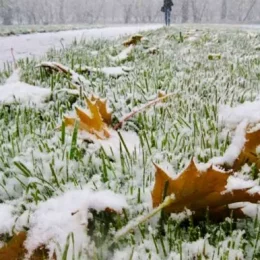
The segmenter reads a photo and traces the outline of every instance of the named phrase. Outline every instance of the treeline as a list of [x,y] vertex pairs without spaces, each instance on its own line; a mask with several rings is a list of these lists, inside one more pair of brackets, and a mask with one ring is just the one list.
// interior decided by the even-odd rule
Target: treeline
[[[164,0],[0,0],[0,24],[8,25],[15,24],[52,24],[75,23],[155,23],[163,21],[163,16],[160,9]],[[260,22],[260,0],[173,0],[174,4],[172,15],[173,21],[177,23],[185,22],[222,23],[256,23]]]

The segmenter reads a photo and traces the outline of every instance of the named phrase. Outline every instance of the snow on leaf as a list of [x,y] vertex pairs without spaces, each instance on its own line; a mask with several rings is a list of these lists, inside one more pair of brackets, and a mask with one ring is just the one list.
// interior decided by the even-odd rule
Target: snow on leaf
[[134,45],[131,45],[125,49],[116,56],[110,56],[110,59],[115,62],[122,62],[128,59],[128,58],[132,52],[134,48]]
[[126,66],[110,67],[106,67],[98,68],[87,66],[75,66],[77,71],[80,72],[86,72],[90,73],[92,72],[96,73],[100,73],[106,76],[107,77],[119,78],[119,77],[128,75],[128,73],[134,68],[124,67]]
[[260,144],[260,130],[256,130],[258,131],[251,132],[247,132],[245,136],[246,141],[244,146],[240,154],[234,163],[235,164],[231,167],[235,170],[240,170],[243,165],[247,163],[250,164],[255,164],[258,169],[260,169],[260,159],[257,153],[257,148]]
[[59,72],[69,76],[72,84],[77,88],[80,87],[86,87],[90,85],[91,85],[90,81],[85,78],[84,76],[80,75],[73,70],[59,63],[55,62],[43,62],[36,66],[36,68],[37,68],[41,67],[49,70]]
[[260,144],[260,129],[251,131],[247,131],[248,127],[248,121],[245,120],[240,123],[236,129],[234,137],[230,145],[223,156],[224,157],[219,157],[213,158],[209,161],[215,165],[224,166],[222,167],[233,169],[234,171],[238,171],[246,164],[251,164],[249,165],[255,164],[258,169],[260,168],[260,163],[258,154],[257,150]]
[[[62,252],[66,246],[68,236],[72,233],[74,234],[74,247],[77,253],[86,248],[90,248],[91,240],[88,236],[86,230],[89,218],[93,216],[88,210],[93,209],[99,212],[104,211],[121,213],[122,209],[128,207],[124,197],[109,190],[99,191],[95,192],[86,188],[82,190],[74,190],[66,192],[59,196],[40,203],[37,210],[31,215],[28,235],[25,244],[25,248],[28,250],[29,254],[33,253],[40,245],[45,245],[51,255],[56,253],[57,259],[61,259],[61,253],[59,249],[60,247]],[[73,250],[70,246],[67,259],[72,259]]]
[[[175,179],[170,178],[158,165],[155,165],[156,169],[156,176],[154,188],[152,192],[153,206],[156,207],[161,204],[165,196],[174,195],[174,198],[170,206],[165,209],[168,212],[175,212],[173,213],[181,212],[186,208],[192,211],[198,212],[209,208],[209,210],[218,208],[236,202],[248,202],[257,203],[260,199],[260,192],[251,193],[247,192],[252,188],[252,182],[248,181],[246,186],[246,181],[230,176],[230,172],[224,172],[212,166],[204,172],[200,172],[194,162],[192,160],[188,167]],[[237,180],[235,187],[228,185],[230,178]]]

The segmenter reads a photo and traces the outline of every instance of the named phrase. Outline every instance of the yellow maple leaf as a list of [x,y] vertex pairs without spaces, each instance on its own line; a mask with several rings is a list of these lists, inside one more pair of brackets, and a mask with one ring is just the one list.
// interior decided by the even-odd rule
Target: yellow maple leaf
[[216,209],[232,203],[241,202],[248,202],[257,203],[260,199],[260,193],[249,194],[247,189],[236,189],[231,192],[227,191],[226,188],[227,183],[230,176],[230,172],[223,172],[217,169],[211,167],[205,172],[199,172],[193,160],[182,174],[175,179],[170,178],[167,173],[162,170],[158,165],[155,165],[156,171],[155,185],[152,193],[153,207],[159,206],[163,201],[165,196],[174,196],[169,206],[165,207],[165,211],[169,213],[172,212],[176,213],[181,212],[186,208],[196,212],[200,212],[207,209],[215,211]]
[[[79,129],[90,133],[95,135],[97,138],[101,139],[105,139],[110,137],[110,136],[106,123],[104,122],[98,106],[96,102],[91,102],[87,97],[86,99],[86,105],[88,106],[90,113],[90,115],[85,111],[81,108],[77,107],[75,107],[76,113],[78,117],[79,123]],[[64,116],[64,120],[65,126],[74,126],[75,122],[76,122],[77,118],[69,117]]]
[[112,121],[112,113],[110,112],[108,112],[107,105],[107,100],[103,100],[103,102],[99,97],[95,97],[93,94],[91,97],[91,101],[96,103],[96,104],[99,109],[99,111],[101,115],[103,120],[106,124],[111,125]]

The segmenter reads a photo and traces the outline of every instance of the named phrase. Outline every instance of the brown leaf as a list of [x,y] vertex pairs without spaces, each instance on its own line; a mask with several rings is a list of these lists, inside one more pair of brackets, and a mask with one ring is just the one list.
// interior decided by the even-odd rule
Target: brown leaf
[[231,209],[226,205],[219,207],[213,208],[202,210],[195,212],[194,217],[195,220],[200,220],[206,217],[208,213],[208,217],[211,221],[218,222],[224,221],[226,218],[232,216],[232,218],[236,219],[248,217],[244,214],[242,208]]
[[123,41],[123,45],[127,47],[131,45],[135,45],[139,42],[140,42],[143,37],[143,36],[139,34],[135,34],[137,35],[134,35],[130,38],[124,42]]
[[[229,192],[225,189],[231,172],[222,172],[211,167],[205,172],[199,172],[193,160],[182,174],[175,179],[170,178],[159,166],[155,165],[156,169],[156,176],[154,188],[152,192],[153,206],[156,207],[162,203],[164,196],[173,195],[174,198],[170,206],[165,208],[165,212],[172,212],[176,213],[181,212],[186,208],[196,212],[209,208],[209,210],[218,208],[236,202],[248,202],[257,203],[260,199],[260,193],[249,194],[247,189],[239,189]],[[166,193],[164,189],[168,186]]]
[[[13,237],[4,247],[0,248],[0,259],[3,260],[22,260],[26,257],[27,251],[24,247],[24,243],[28,234],[25,232],[20,232],[20,233],[14,235]],[[48,250],[43,246],[35,250],[29,259],[32,260],[36,260],[49,259],[48,254]],[[55,255],[50,259],[55,260],[56,260],[56,256]]]
[[236,171],[240,170],[244,164],[249,163],[247,164],[251,164],[255,163],[257,168],[260,169],[260,157],[258,157],[256,150],[257,146],[259,146],[260,144],[260,130],[258,130],[254,132],[247,132],[246,135],[246,142],[243,149],[240,154],[239,156],[234,163],[233,167],[231,168],[234,169]]
[[5,245],[5,246],[0,249],[0,259],[5,260],[11,260],[22,259],[26,252],[25,247],[24,249],[23,244],[26,239],[26,232],[21,232],[17,234]]

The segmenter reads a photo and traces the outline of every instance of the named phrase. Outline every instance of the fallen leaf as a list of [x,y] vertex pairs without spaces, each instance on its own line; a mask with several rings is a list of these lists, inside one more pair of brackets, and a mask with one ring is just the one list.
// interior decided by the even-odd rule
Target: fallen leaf
[[99,109],[99,111],[101,115],[103,120],[106,124],[111,125],[112,121],[112,113],[110,112],[108,112],[107,104],[107,100],[102,100],[98,97],[95,97],[93,94],[91,97],[91,101],[94,102],[95,102]]
[[90,81],[85,78],[84,76],[80,75],[73,70],[59,63],[55,62],[42,62],[35,67],[38,68],[42,68],[46,69],[50,71],[54,71],[67,75],[70,79],[72,85],[77,88],[89,86],[91,85]]
[[23,244],[26,239],[26,232],[21,232],[17,234],[13,236],[13,237],[5,246],[0,249],[0,259],[6,260],[10,259],[11,260],[22,259],[26,252],[25,247],[24,249]]
[[109,58],[112,60],[110,61],[119,62],[117,63],[123,62],[129,58],[134,48],[134,45],[131,44],[130,46],[126,48],[121,52],[118,55],[114,56],[110,56],[109,54]]
[[155,185],[152,193],[153,207],[159,206],[163,201],[165,196],[173,196],[171,204],[165,208],[165,211],[169,213],[171,212],[176,213],[181,212],[186,208],[192,211],[199,212],[207,209],[215,209],[236,202],[248,202],[257,203],[260,199],[260,195],[258,192],[252,193],[248,192],[250,188],[238,188],[231,190],[227,189],[228,182],[230,177],[235,178],[234,176],[231,176],[231,172],[223,172],[211,166],[206,172],[199,172],[193,160],[182,174],[181,174],[175,179],[173,179],[157,165],[155,165],[156,171]]
[[129,39],[124,42],[123,41],[123,45],[127,47],[131,45],[135,45],[142,40],[143,36],[139,34],[138,34],[131,36]]
[[[19,233],[14,235],[13,237],[4,247],[0,248],[0,259],[3,260],[24,260],[27,253],[27,251],[24,246],[24,243],[27,237],[27,233],[25,232],[21,232]],[[29,258],[29,260],[37,260],[48,259],[55,260],[56,256],[54,255],[53,257],[49,258],[48,254],[48,250],[43,246],[38,248],[37,248]]]
[[[110,137],[110,135],[105,120],[107,121],[109,120],[109,116],[104,109],[104,104],[100,101],[99,103],[98,101],[92,102],[90,99],[86,98],[86,104],[89,109],[90,114],[89,115],[86,111],[79,107],[75,107],[79,122],[79,129],[85,131],[89,132],[89,133],[94,135],[99,139],[106,139]],[[69,117],[65,116],[64,119],[65,126],[74,126],[75,122],[76,122],[77,118]],[[100,110],[99,106],[101,106],[102,112],[101,114]],[[102,115],[104,115],[106,118],[103,119]]]
[[258,155],[256,150],[257,148],[260,144],[260,130],[256,130],[258,131],[251,132],[247,132],[245,137],[246,139],[246,141],[244,147],[241,152],[239,156],[235,161],[232,167],[232,169],[234,169],[236,171],[240,170],[244,164],[248,163],[249,164],[255,164],[258,169],[260,169],[260,158]]
[[225,220],[228,217],[232,216],[232,218],[237,219],[248,217],[248,216],[244,214],[243,210],[242,209],[244,208],[237,208],[233,209],[228,206],[230,205],[225,205],[223,206],[218,207],[214,208],[211,208],[209,211],[208,209],[197,211],[195,212],[194,217],[195,221],[198,220],[205,219],[206,215],[211,221],[218,222],[220,222]]

